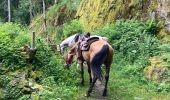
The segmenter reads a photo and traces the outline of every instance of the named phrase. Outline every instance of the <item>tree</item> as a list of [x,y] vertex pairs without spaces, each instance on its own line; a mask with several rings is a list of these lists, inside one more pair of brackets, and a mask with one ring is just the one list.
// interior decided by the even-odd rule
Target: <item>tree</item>
[[8,0],[8,22],[12,21],[11,20],[11,8],[10,5],[11,7],[10,1],[11,0]]
[[33,7],[32,8],[33,3],[32,5],[32,0],[29,0],[30,5],[29,8],[30,12],[29,10],[30,14],[30,20],[32,20],[33,16],[33,11],[32,13]]

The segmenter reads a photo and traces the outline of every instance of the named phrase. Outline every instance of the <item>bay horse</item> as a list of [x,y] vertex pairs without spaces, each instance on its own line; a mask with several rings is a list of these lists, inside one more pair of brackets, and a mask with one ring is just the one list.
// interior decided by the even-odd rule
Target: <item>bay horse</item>
[[62,55],[64,52],[64,48],[68,47],[71,48],[74,44],[75,46],[75,44],[78,40],[83,38],[84,37],[99,37],[99,39],[102,39],[108,41],[108,38],[107,37],[103,37],[95,35],[96,36],[90,36],[90,33],[88,32],[84,34],[83,35],[79,33],[77,33],[67,38],[60,43],[60,48]]
[[[101,80],[101,65],[104,64],[105,66],[106,73],[105,74],[105,87],[103,92],[103,96],[106,96],[107,94],[107,86],[109,78],[110,68],[112,63],[113,51],[114,51],[110,44],[107,41],[99,39],[98,41],[93,42],[90,46],[88,51],[81,51],[81,53],[83,60],[80,64],[82,69],[82,81],[84,84],[84,79],[83,75],[84,73],[83,68],[83,64],[84,60],[86,62],[88,66],[88,70],[90,81],[90,85],[86,93],[87,98],[88,97],[92,91],[92,90],[97,79]],[[77,55],[80,47],[80,45],[82,41],[78,41],[69,51],[66,58],[66,62],[67,64],[71,64],[72,60],[73,60],[73,56],[76,55],[78,59],[79,56]],[[91,71],[92,71],[93,76],[93,80],[91,76]]]

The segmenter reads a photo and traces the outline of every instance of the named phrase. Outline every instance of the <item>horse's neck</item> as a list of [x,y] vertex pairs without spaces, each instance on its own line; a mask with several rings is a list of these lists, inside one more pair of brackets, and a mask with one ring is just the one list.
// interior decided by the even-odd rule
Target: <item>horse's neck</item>
[[69,46],[74,45],[75,41],[74,43],[74,39],[76,35],[72,35],[74,36],[71,36],[63,41],[61,44],[61,46],[64,45],[68,45]]

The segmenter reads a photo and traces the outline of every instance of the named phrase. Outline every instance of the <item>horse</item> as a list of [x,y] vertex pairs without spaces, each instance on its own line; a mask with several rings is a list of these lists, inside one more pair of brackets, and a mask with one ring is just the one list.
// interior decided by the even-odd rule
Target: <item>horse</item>
[[90,33],[88,32],[86,33],[83,35],[82,35],[79,33],[77,33],[69,37],[62,41],[60,45],[60,49],[62,54],[64,53],[64,48],[67,47],[71,48],[74,44],[75,46],[75,44],[78,40],[78,39],[82,38],[81,39],[84,37],[99,37],[99,39],[102,39],[108,41],[108,38],[95,35],[96,36],[90,36]]
[[[110,44],[107,41],[99,39],[99,40],[94,42],[90,45],[89,50],[85,51],[81,51],[81,53],[83,60],[80,64],[81,65],[82,77],[82,83],[84,82],[84,78],[83,76],[84,72],[83,68],[83,64],[84,60],[86,62],[88,66],[88,70],[90,81],[90,85],[86,93],[87,98],[88,97],[92,91],[92,90],[97,79],[101,80],[101,65],[104,64],[105,66],[106,71],[105,76],[105,87],[103,92],[103,96],[106,96],[107,92],[107,86],[109,78],[110,68],[112,63],[113,53],[114,51]],[[78,59],[78,52],[80,48],[80,45],[82,41],[78,41],[68,52],[66,59],[66,63],[70,65],[73,59],[73,56],[76,55]],[[93,79],[91,76],[91,70],[93,73]]]

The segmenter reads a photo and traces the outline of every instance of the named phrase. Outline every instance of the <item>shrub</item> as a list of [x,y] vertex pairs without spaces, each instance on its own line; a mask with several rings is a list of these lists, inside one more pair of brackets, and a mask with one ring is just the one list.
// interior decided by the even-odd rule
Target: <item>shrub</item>
[[81,23],[77,20],[72,20],[72,21],[64,24],[64,27],[63,32],[65,37],[68,37],[74,34],[79,32],[82,33],[83,29],[83,27]]
[[[39,96],[43,99],[49,98],[50,96],[53,98],[59,97],[64,98],[69,98],[69,97],[74,95],[74,92],[78,89],[74,86],[78,83],[79,74],[77,70],[78,69],[74,67],[73,66],[71,70],[68,70],[64,69],[63,64],[63,60],[60,54],[55,54],[49,46],[45,42],[45,40],[41,39],[37,39],[36,42],[36,47],[37,51],[33,62],[31,65],[30,64],[28,69],[31,68],[30,71],[37,71],[44,74],[40,75],[42,76],[38,76],[36,72],[35,77],[37,75],[38,79],[39,80],[37,80],[33,78],[32,79],[31,72],[26,73],[26,76],[30,79],[40,84],[44,87],[48,86],[51,88],[52,86],[52,91],[53,93],[51,95],[51,89],[48,88],[44,91],[34,93]],[[25,95],[18,85],[14,86],[10,84],[12,79],[13,80],[16,78],[14,74],[16,72],[12,70],[19,70],[28,65],[26,61],[26,57],[24,57],[19,51],[18,53],[18,48],[22,47],[25,44],[29,44],[30,40],[30,38],[28,34],[27,33],[27,29],[17,24],[9,23],[7,23],[0,26],[0,63],[2,63],[3,67],[8,70],[8,72],[12,73],[13,74],[6,73],[0,76],[0,87],[4,87],[7,92],[5,95],[5,99],[25,99],[30,97],[29,95]],[[43,96],[40,95],[43,94]],[[62,95],[60,94],[63,93]]]
[[25,61],[25,57],[20,53],[18,51],[19,48],[25,44],[28,44],[30,39],[29,40],[29,35],[26,33],[28,33],[26,29],[27,28],[25,28],[18,24],[8,23],[1,25],[0,28],[0,34],[1,32],[0,37],[0,62],[3,63],[4,66],[14,70],[14,69],[22,67],[26,65]]
[[153,35],[157,33],[157,28],[154,22],[150,23],[149,20],[147,23],[141,22],[143,21],[127,20],[120,20],[116,22],[103,28],[99,30],[94,33],[95,34],[103,36],[107,36],[109,38],[112,45],[115,50],[119,53],[123,54],[125,58],[128,62],[133,63],[138,59],[143,58],[141,59],[146,59],[151,56],[158,54],[158,48],[159,42],[157,38]]

